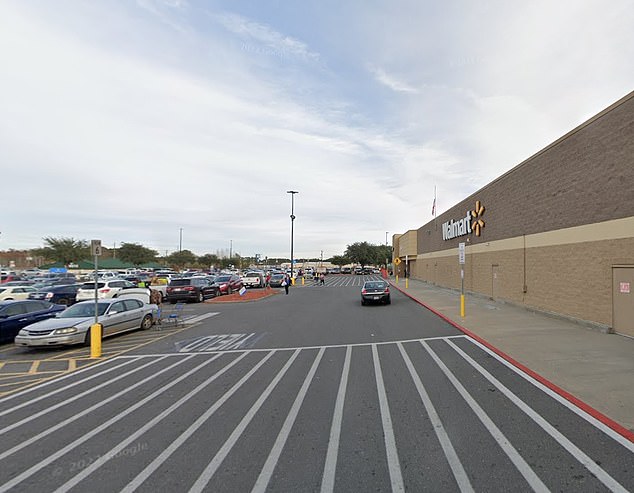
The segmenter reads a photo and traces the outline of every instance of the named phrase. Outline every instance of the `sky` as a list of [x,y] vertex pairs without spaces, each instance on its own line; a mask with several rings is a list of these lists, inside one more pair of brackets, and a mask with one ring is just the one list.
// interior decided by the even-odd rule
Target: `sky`
[[0,0],[0,250],[44,247],[43,238],[100,239],[106,248],[136,242],[164,254],[187,248],[196,254],[237,252],[243,256],[290,257],[291,210],[295,258],[341,255],[349,244],[362,241],[378,244],[431,221],[435,188],[439,215],[633,90],[634,72],[633,0],[434,1],[426,0],[91,0]]

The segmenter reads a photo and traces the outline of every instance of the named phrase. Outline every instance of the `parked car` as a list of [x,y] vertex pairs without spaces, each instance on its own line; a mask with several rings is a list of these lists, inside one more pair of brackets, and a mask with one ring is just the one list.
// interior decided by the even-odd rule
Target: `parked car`
[[[98,298],[101,299],[114,298],[121,290],[135,288],[136,285],[128,281],[121,279],[101,281],[97,283]],[[94,289],[95,285],[94,282],[86,282],[77,290],[76,301],[94,300]]]
[[282,281],[284,280],[285,276],[285,275],[280,273],[276,273],[271,275],[269,282],[270,287],[282,287]]
[[57,285],[49,286],[32,293],[29,293],[28,298],[29,299],[49,301],[49,302],[68,306],[73,304],[77,301],[76,297],[78,289],[83,285],[79,284],[64,284],[62,285]]
[[361,291],[361,304],[365,305],[369,303],[380,303],[391,304],[391,299],[390,294],[389,285],[386,281],[365,281]]
[[9,301],[0,301],[0,344],[5,343],[12,343],[19,330],[28,325],[38,321],[53,317],[58,313],[62,312],[66,307],[62,305],[55,304],[44,301],[26,300],[13,300]]
[[[93,301],[84,301],[69,307],[54,317],[27,326],[21,329],[15,339],[15,344],[21,346],[45,346],[83,344],[89,345],[90,341],[90,327],[94,323],[95,305]],[[157,305],[148,304],[136,299],[111,299],[100,299],[97,304],[98,316],[97,320],[102,326],[102,337],[106,337],[119,333],[139,329],[147,330],[152,326],[158,309]]]
[[215,282],[218,286],[220,290],[221,294],[231,294],[235,291],[239,290],[244,286],[239,276],[235,274],[223,274],[218,276],[217,275]]
[[265,281],[264,274],[259,271],[250,271],[243,274],[240,278],[244,286],[248,288],[263,288],[265,285]]
[[30,286],[12,286],[14,285],[7,286],[4,284],[0,286],[0,300],[12,300],[27,299],[29,294],[29,293],[38,291],[34,287]]
[[202,302],[206,299],[212,298],[220,295],[220,289],[218,285],[211,282],[207,277],[189,277],[185,278],[172,279],[166,290],[167,301],[174,303],[180,300]]

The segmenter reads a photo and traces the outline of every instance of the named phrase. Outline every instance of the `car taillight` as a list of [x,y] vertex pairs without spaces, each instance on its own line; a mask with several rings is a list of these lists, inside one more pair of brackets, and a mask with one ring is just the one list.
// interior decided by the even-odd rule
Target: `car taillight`
[[385,289],[385,293],[389,293],[390,291],[389,292],[389,287],[386,287]]
[[187,291],[195,291],[195,287],[191,286],[185,286],[183,289]]
[[367,291],[364,287],[362,290],[362,294],[366,294],[367,292]]
[[110,289],[108,288],[103,288],[98,290],[99,293],[105,293],[103,294],[110,292]]

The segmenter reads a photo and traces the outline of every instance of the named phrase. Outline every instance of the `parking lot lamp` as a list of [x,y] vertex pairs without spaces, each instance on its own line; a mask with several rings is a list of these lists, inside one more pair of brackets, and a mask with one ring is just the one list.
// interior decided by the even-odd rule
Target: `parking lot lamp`
[[291,216],[290,214],[291,222],[291,243],[290,249],[291,277],[290,275],[292,281],[293,277],[293,263],[294,257],[293,258],[294,249],[293,251],[294,245],[294,222],[295,218],[294,211],[294,195],[298,193],[298,191],[290,190],[286,192],[291,194]]

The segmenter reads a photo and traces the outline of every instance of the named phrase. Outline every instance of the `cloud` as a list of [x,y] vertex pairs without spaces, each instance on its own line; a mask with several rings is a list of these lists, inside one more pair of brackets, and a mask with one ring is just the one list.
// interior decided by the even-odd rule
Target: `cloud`
[[377,81],[391,89],[396,92],[413,93],[418,93],[418,90],[412,86],[402,81],[397,79],[394,75],[387,74],[383,69],[376,67],[369,67],[369,69],[376,79]]

